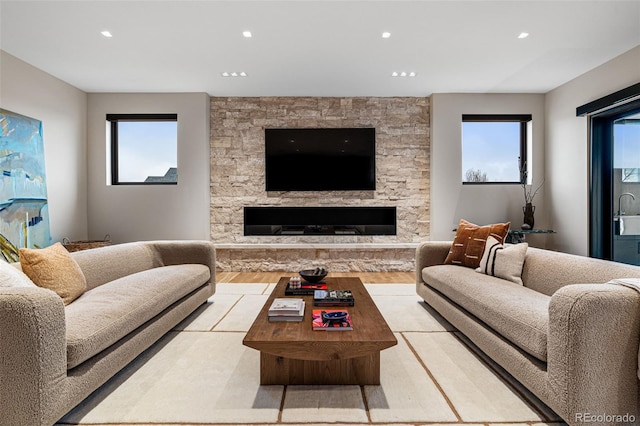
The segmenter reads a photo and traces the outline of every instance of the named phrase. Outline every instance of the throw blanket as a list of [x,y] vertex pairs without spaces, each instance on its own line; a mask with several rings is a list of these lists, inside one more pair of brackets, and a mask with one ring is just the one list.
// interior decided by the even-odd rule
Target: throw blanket
[[[622,278],[620,279],[615,279],[608,282],[610,284],[615,284],[624,286],[632,289],[640,293],[640,278]],[[638,358],[638,363],[639,367],[637,371],[638,378],[640,379],[640,351],[639,349]]]

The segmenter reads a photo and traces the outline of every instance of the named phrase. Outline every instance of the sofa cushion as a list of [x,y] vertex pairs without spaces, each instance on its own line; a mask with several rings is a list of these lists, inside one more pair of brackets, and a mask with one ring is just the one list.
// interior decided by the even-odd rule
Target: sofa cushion
[[640,278],[640,270],[638,266],[571,254],[558,252],[530,247],[527,252],[522,274],[522,279],[525,286],[539,292],[551,296],[559,289],[570,284],[593,283],[605,283],[613,279],[631,277]]
[[42,249],[37,249],[19,248],[19,256],[22,270],[37,286],[52,290],[62,298],[65,305],[69,304],[85,292],[87,286],[85,276],[77,263],[71,256],[61,243],[58,242],[50,246]]
[[197,264],[186,264],[160,267],[132,274],[100,286],[88,291],[73,303],[65,308],[67,340],[67,368],[71,369],[118,341],[161,312],[172,304],[209,281],[210,273],[208,266]]
[[548,309],[550,297],[509,281],[477,273],[473,270],[452,265],[436,265],[422,269],[423,281],[478,318],[498,333],[526,352],[545,362],[547,358]]
[[149,244],[145,242],[130,242],[86,250],[70,253],[79,265],[86,277],[88,290],[129,275],[151,269],[163,265],[155,252],[151,250]]
[[502,244],[509,230],[510,223],[502,223],[483,226],[479,226],[462,219],[461,219],[453,242],[449,253],[444,262],[446,264],[450,264],[464,266],[474,268],[478,268],[484,250],[487,237],[492,236],[497,239]]

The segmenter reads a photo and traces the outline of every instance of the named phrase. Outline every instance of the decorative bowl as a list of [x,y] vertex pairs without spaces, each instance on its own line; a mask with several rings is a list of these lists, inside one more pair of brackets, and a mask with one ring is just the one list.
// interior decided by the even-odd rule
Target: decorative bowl
[[300,276],[306,281],[310,283],[317,283],[321,281],[325,278],[328,273],[327,269],[321,268],[314,269],[307,269],[299,271]]
[[342,327],[346,322],[348,315],[347,311],[338,311],[328,312],[322,311],[321,316],[322,314],[322,320],[323,324],[327,324],[330,327]]
[[322,316],[324,320],[345,320],[348,314],[346,311],[338,311],[328,312],[322,311]]

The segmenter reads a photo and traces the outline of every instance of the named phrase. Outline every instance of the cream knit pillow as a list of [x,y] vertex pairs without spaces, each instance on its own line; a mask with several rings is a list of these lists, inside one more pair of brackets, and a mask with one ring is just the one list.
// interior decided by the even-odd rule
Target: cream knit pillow
[[5,288],[10,287],[36,287],[34,283],[20,270],[14,266],[10,264],[5,261],[0,260],[0,286]]
[[527,242],[513,245],[503,245],[495,238],[490,235],[487,239],[483,255],[479,267],[475,270],[478,272],[504,279],[523,285],[521,275],[528,246]]
[[21,248],[19,251],[20,261],[24,273],[38,286],[52,290],[62,298],[66,306],[86,291],[86,280],[82,271],[79,266],[60,242],[43,249],[31,249]]

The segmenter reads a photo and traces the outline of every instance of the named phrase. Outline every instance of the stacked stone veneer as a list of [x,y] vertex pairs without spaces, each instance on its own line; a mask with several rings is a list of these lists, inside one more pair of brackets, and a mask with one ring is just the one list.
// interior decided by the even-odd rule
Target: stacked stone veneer
[[[234,97],[211,97],[211,181],[211,238],[215,243],[224,244],[227,248],[217,251],[218,265],[222,270],[247,270],[256,268],[277,270],[296,269],[301,263],[301,256],[307,261],[317,260],[307,258],[317,250],[273,250],[281,255],[264,262],[259,258],[266,254],[254,248],[243,250],[241,244],[310,243],[416,243],[429,238],[429,191],[430,159],[429,98],[402,97],[392,98],[363,98],[271,97],[250,98]],[[374,127],[376,131],[376,191],[271,192],[265,192],[264,128],[336,128],[340,127]],[[397,236],[243,236],[243,210],[244,206],[397,206]],[[401,256],[392,249],[378,250],[372,248],[370,260],[376,267],[361,268],[362,263],[353,261],[348,264],[341,264],[323,251],[320,256],[329,268],[345,270],[406,270],[412,267],[412,250],[403,249]],[[291,169],[293,180],[296,172],[331,173],[331,165],[319,165],[317,170],[300,167]],[[352,253],[360,258],[369,256],[359,248]],[[343,256],[350,250],[341,249]],[[232,249],[227,244],[236,244]]]

